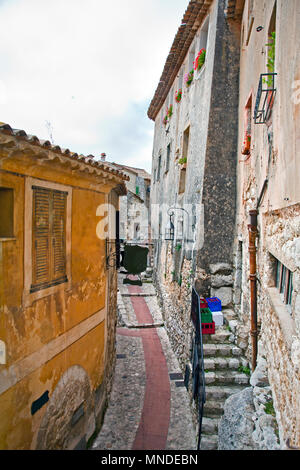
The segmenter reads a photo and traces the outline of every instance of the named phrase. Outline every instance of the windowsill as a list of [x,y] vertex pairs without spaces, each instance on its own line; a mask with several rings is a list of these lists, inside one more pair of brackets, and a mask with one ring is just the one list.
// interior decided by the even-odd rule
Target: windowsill
[[30,292],[24,291],[23,296],[23,303],[24,307],[28,307],[32,306],[32,304],[38,300],[43,299],[43,298],[58,293],[56,292],[64,291],[68,291],[72,288],[71,280],[68,280],[68,281],[42,289],[38,291],[34,292]]
[[201,69],[197,71],[194,77],[195,80],[197,80],[201,78],[201,76],[206,68],[206,64],[204,62],[204,64],[201,68]]
[[12,241],[16,241],[18,239],[15,237],[0,237],[0,242]]
[[273,309],[279,321],[284,339],[287,347],[291,350],[292,341],[295,334],[295,325],[294,321],[291,316],[288,305],[284,304],[278,291],[276,287],[270,287],[266,289],[266,290]]

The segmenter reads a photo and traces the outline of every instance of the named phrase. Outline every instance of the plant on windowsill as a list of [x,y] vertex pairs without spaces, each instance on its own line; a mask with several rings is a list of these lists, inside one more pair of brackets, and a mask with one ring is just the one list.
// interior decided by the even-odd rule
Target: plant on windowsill
[[182,89],[179,89],[179,90],[175,92],[175,100],[178,104],[181,101],[182,97]]
[[[275,51],[276,39],[276,35],[275,31],[270,34],[269,44],[268,42],[265,46],[268,46],[268,57],[267,68],[269,73],[274,73],[275,69]],[[274,95],[273,91],[269,90],[268,93],[267,100],[269,107],[270,111],[272,109],[274,100]],[[267,79],[263,78],[263,82],[269,87],[272,87],[273,81],[272,75],[271,77],[270,75]]]
[[187,157],[183,157],[178,160],[178,164],[181,165],[181,168],[186,168],[187,162]]
[[166,108],[166,113],[164,117],[162,123],[163,121],[164,126],[166,126],[170,119],[173,114],[173,106],[172,104],[168,107],[170,108]]
[[184,77],[184,81],[187,87],[189,87],[191,84],[193,80],[194,76],[194,70],[191,70],[191,71],[185,74]]
[[205,63],[206,51],[203,47],[199,52],[194,62],[193,61],[194,69],[195,71],[199,71]]
[[252,136],[246,133],[245,136],[243,144],[241,153],[244,155],[249,155],[250,153],[251,137]]

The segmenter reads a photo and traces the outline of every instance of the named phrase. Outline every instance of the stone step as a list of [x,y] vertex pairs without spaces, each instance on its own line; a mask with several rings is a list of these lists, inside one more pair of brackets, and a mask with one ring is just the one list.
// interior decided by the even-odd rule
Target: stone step
[[242,356],[242,350],[238,347],[235,345],[230,343],[228,344],[222,344],[207,343],[203,344],[203,353],[204,357],[237,357]]
[[218,448],[218,436],[216,435],[208,435],[202,434],[200,444],[200,450],[217,450]]
[[228,331],[226,328],[222,327],[216,327],[215,332],[215,334],[206,334],[202,336],[204,345],[205,344],[212,343],[216,344],[217,343],[231,343],[230,339],[232,338],[232,332]]
[[204,360],[204,367],[205,371],[218,370],[230,369],[234,369],[236,370],[241,366],[248,366],[248,361],[245,359],[241,357],[227,358],[229,357],[205,357]]
[[208,385],[205,389],[206,395],[206,399],[207,401],[212,400],[221,400],[225,401],[227,398],[235,393],[239,392],[245,388],[245,386],[244,385],[226,386],[221,387],[219,386]]
[[220,419],[220,417],[203,417],[202,420],[202,435],[209,434],[217,434],[218,432],[218,426]]
[[204,405],[203,416],[204,417],[212,418],[213,417],[219,417],[219,418],[223,415],[223,411],[224,401],[220,401],[210,400],[207,399]]
[[244,385],[246,386],[249,382],[249,376],[243,373],[238,372],[229,370],[222,371],[213,371],[205,373],[205,384],[207,385],[211,384],[224,385],[229,385],[233,384]]

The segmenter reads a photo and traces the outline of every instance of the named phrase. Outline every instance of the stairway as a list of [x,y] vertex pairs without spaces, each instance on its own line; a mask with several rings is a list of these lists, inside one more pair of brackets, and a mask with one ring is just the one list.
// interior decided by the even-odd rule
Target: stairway
[[247,361],[242,357],[243,351],[230,341],[232,334],[225,326],[216,327],[216,333],[212,335],[203,335],[203,347],[205,376],[206,400],[203,413],[201,443],[200,450],[214,450],[218,448],[218,424],[223,413],[224,401],[231,395],[239,391],[248,386],[249,382],[249,376],[237,369],[242,366],[248,366]]

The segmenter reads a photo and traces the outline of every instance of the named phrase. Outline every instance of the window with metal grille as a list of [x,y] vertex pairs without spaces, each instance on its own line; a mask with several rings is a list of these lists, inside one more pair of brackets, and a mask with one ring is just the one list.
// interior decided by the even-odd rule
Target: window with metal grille
[[59,284],[67,281],[66,268],[66,216],[67,192],[40,187],[32,186],[33,193],[32,238],[32,283],[30,292],[35,292],[39,290]]

